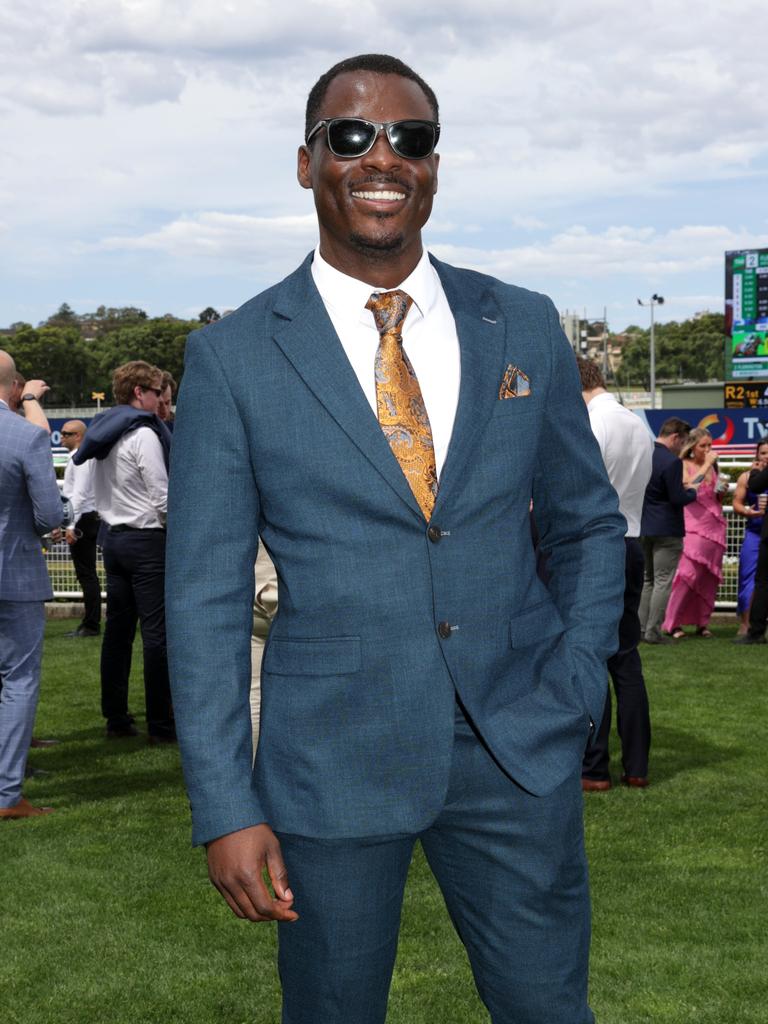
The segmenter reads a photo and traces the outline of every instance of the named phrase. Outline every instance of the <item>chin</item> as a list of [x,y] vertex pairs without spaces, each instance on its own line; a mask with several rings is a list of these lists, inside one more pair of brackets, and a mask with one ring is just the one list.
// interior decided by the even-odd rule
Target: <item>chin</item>
[[366,254],[372,259],[382,258],[402,250],[405,240],[402,232],[388,234],[368,235],[357,233],[350,234],[350,241],[357,250]]

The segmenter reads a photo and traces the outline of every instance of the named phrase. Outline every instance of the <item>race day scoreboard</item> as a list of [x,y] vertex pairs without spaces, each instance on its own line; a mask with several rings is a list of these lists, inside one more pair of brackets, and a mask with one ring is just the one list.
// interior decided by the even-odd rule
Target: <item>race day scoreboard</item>
[[768,248],[760,249],[728,251],[725,255],[725,311],[727,339],[726,344],[726,380],[743,380],[753,382],[768,379]]

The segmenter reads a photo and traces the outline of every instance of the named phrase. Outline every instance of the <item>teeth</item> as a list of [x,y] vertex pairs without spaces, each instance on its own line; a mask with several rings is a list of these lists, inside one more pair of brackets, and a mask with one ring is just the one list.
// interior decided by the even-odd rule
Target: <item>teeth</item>
[[404,193],[397,191],[392,191],[386,190],[380,191],[355,191],[352,193],[353,197],[376,201],[378,200],[393,201],[398,201],[404,197]]

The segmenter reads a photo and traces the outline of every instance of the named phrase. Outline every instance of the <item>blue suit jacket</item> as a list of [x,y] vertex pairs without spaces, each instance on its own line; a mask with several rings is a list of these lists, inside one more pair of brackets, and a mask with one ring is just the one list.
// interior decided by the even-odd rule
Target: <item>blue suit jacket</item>
[[[461,387],[456,419],[431,522],[427,525],[344,353],[313,282],[309,257],[295,273],[218,323],[189,337],[171,461],[167,578],[167,626],[174,706],[197,843],[263,821],[284,832],[330,837],[412,832],[427,827],[440,809],[449,780],[456,691],[498,760],[521,785],[537,795],[549,792],[580,765],[591,718],[599,722],[605,697],[605,659],[616,647],[616,625],[622,609],[625,523],[591,431],[573,357],[551,302],[542,296],[434,261],[455,318],[461,352]],[[279,574],[279,608],[263,658],[261,728],[255,767],[251,763],[249,642],[257,532],[268,548]],[[552,578],[547,589],[537,577],[528,524],[531,498]],[[510,363],[530,377],[530,396],[499,400],[500,385]],[[447,639],[437,632],[440,622],[454,627]],[[431,541],[429,524],[443,532]]]
[[53,595],[40,541],[40,535],[61,525],[63,517],[63,507],[55,476],[48,433],[12,412],[5,404],[0,404],[0,600],[25,602],[50,600]]

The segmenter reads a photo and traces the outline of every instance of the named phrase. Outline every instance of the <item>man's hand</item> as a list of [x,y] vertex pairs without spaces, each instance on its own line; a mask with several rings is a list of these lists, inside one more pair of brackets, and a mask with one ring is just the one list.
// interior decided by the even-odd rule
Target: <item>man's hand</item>
[[35,380],[28,380],[23,388],[23,394],[33,394],[38,401],[42,398],[45,393],[50,390],[50,387],[42,380],[33,379]]
[[64,538],[65,538],[67,544],[71,546],[76,542],[77,538],[74,529],[68,528],[65,532]]
[[[295,921],[299,916],[292,908],[294,897],[288,885],[287,872],[277,837],[268,825],[260,824],[217,838],[207,844],[207,852],[209,876],[236,916],[253,921]],[[263,877],[266,869],[276,896],[271,895]]]

